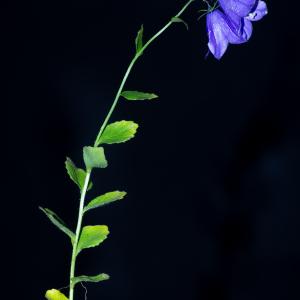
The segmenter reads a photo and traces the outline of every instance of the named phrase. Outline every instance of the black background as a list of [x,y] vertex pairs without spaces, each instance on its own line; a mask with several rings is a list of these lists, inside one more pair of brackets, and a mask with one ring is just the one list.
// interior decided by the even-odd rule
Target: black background
[[[205,59],[207,41],[204,20],[197,22],[197,10],[202,4],[197,0],[183,16],[190,25],[189,31],[177,23],[149,48],[137,64],[127,84],[127,88],[159,93],[160,99],[152,102],[132,103],[121,101],[111,120],[132,119],[141,125],[135,139],[125,144],[105,147],[110,167],[93,173],[95,186],[89,198],[111,190],[126,190],[129,194],[124,201],[89,213],[85,224],[108,224],[112,235],[100,247],[85,251],[78,259],[78,273],[91,274],[105,272],[111,275],[111,280],[100,284],[88,284],[88,299],[173,299],[200,300],[296,299],[300,298],[300,238],[299,234],[300,192],[300,157],[299,52],[296,7],[281,1],[269,1],[269,16],[254,25],[254,33],[249,43],[230,47],[222,60]],[[142,22],[148,38],[184,5],[184,1],[100,1],[65,2],[31,1],[24,3],[10,2],[1,11],[2,50],[4,87],[1,107],[2,148],[1,213],[3,261],[2,299],[43,299],[44,291],[50,288],[60,288],[68,284],[69,262],[71,249],[68,239],[54,228],[39,210],[37,206],[49,207],[59,214],[71,227],[75,228],[78,203],[78,191],[65,174],[64,163],[66,154],[82,167],[81,148],[92,143],[107,112],[122,76],[134,52],[134,38]],[[76,300],[84,299],[83,289],[78,287]]]

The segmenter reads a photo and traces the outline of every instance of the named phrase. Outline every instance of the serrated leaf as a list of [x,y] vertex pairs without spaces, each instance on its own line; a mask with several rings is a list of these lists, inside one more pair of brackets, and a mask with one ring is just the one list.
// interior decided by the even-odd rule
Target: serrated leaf
[[119,121],[108,125],[100,137],[96,144],[98,145],[101,144],[107,144],[122,143],[127,141],[134,137],[138,127],[138,124],[137,124],[132,121],[128,121],[122,120],[124,121]]
[[62,231],[66,234],[71,238],[71,242],[73,243],[75,239],[75,235],[71,230],[67,228],[64,222],[52,211],[50,209],[39,207],[46,215],[53,224]]
[[[78,186],[81,191],[83,188],[86,176],[86,172],[82,169],[76,167],[76,166],[71,159],[67,157],[65,164],[67,172],[71,180]],[[89,191],[92,188],[93,184],[90,180],[90,182],[88,188]]]
[[127,100],[133,101],[138,100],[150,100],[158,98],[158,96],[156,94],[152,93],[147,93],[136,91],[123,91],[121,94],[121,96],[125,98]]
[[83,148],[83,155],[85,164],[87,169],[98,168],[106,168],[108,164],[106,159],[105,157],[104,148],[102,147],[95,147],[87,146]]
[[50,289],[52,290],[48,290],[45,295],[45,298],[49,300],[68,300],[68,298],[62,293],[58,290],[54,289]]
[[140,54],[141,56],[142,52],[140,52],[143,46],[143,37],[144,29],[143,24],[137,34],[135,41],[136,49],[136,54]]
[[100,196],[97,197],[91,201],[89,203],[84,209],[84,212],[88,212],[87,211],[101,206],[106,205],[115,201],[123,199],[127,193],[126,192],[116,191],[112,191],[114,192],[109,192]]
[[80,237],[77,249],[77,254],[78,254],[84,249],[98,246],[101,243],[106,239],[109,233],[108,227],[105,225],[98,225],[94,226],[87,226],[83,227]]
[[80,282],[92,282],[96,283],[102,281],[107,280],[111,277],[110,276],[104,273],[94,276],[88,276],[84,275],[72,278],[72,284],[75,285]]
[[174,23],[183,23],[188,31],[188,28],[189,30],[188,24],[182,19],[178,17],[174,17],[170,20]]

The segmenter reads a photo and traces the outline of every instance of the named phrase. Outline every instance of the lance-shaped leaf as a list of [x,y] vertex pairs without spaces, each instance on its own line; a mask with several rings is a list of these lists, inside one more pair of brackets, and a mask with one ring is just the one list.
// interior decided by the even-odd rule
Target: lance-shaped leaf
[[106,205],[115,201],[120,200],[124,198],[126,194],[126,192],[118,191],[112,191],[114,192],[109,192],[100,196],[97,197],[91,201],[89,203],[84,209],[84,212],[88,212],[87,211],[101,206]]
[[62,293],[58,290],[54,289],[50,289],[52,290],[48,290],[45,295],[45,298],[49,300],[68,300],[68,298]]
[[156,94],[152,93],[147,93],[136,91],[123,91],[121,94],[124,98],[131,101],[140,100],[150,100],[158,98],[158,96]]
[[187,30],[189,29],[188,24],[182,19],[178,17],[174,17],[170,20],[174,23],[180,23],[184,24]]
[[46,215],[53,224],[62,231],[70,237],[72,242],[73,243],[75,239],[75,235],[71,230],[67,228],[64,222],[52,211],[50,209],[39,207]]
[[102,134],[98,140],[96,144],[98,145],[101,144],[107,144],[122,143],[127,141],[134,137],[138,127],[138,124],[137,124],[132,121],[128,121],[122,120],[124,121],[120,121],[112,123],[107,126]]
[[[78,186],[81,191],[83,188],[86,176],[86,172],[82,169],[76,167],[76,166],[71,159],[67,157],[65,164],[67,172],[71,180]],[[88,188],[89,191],[91,189],[93,185],[92,182],[90,182]]]
[[88,248],[95,247],[97,246],[104,241],[107,237],[109,233],[108,227],[105,225],[98,225],[94,226],[87,226],[83,227],[80,237],[77,249],[77,254],[79,254],[81,250]]
[[100,168],[106,168],[108,164],[106,159],[105,157],[104,148],[102,147],[94,147],[88,146],[83,148],[83,156],[85,164],[87,169]]
[[103,273],[95,276],[88,276],[84,275],[72,278],[72,283],[74,286],[78,283],[83,282],[93,282],[95,283],[107,280],[110,278],[108,274]]
[[136,53],[141,55],[142,53],[142,52],[140,53],[141,50],[143,46],[143,37],[144,29],[143,25],[142,25],[139,31],[138,32],[138,33],[135,40],[136,49]]

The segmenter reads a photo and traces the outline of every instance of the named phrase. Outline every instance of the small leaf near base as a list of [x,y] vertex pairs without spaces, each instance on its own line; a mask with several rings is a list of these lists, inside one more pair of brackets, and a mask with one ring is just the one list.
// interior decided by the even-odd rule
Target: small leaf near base
[[102,281],[107,280],[111,277],[110,276],[104,273],[94,276],[88,276],[84,275],[72,278],[72,284],[75,286],[77,283],[82,282],[92,282],[96,283]]
[[55,289],[50,289],[52,290],[48,290],[45,295],[45,298],[49,300],[68,300],[68,299],[64,294],[59,291]]

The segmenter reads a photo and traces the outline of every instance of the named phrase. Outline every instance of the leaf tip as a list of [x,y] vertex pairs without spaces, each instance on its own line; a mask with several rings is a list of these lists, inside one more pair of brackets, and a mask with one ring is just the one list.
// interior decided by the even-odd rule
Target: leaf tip
[[44,208],[40,206],[37,208],[43,212],[43,213],[47,214],[47,208]]

